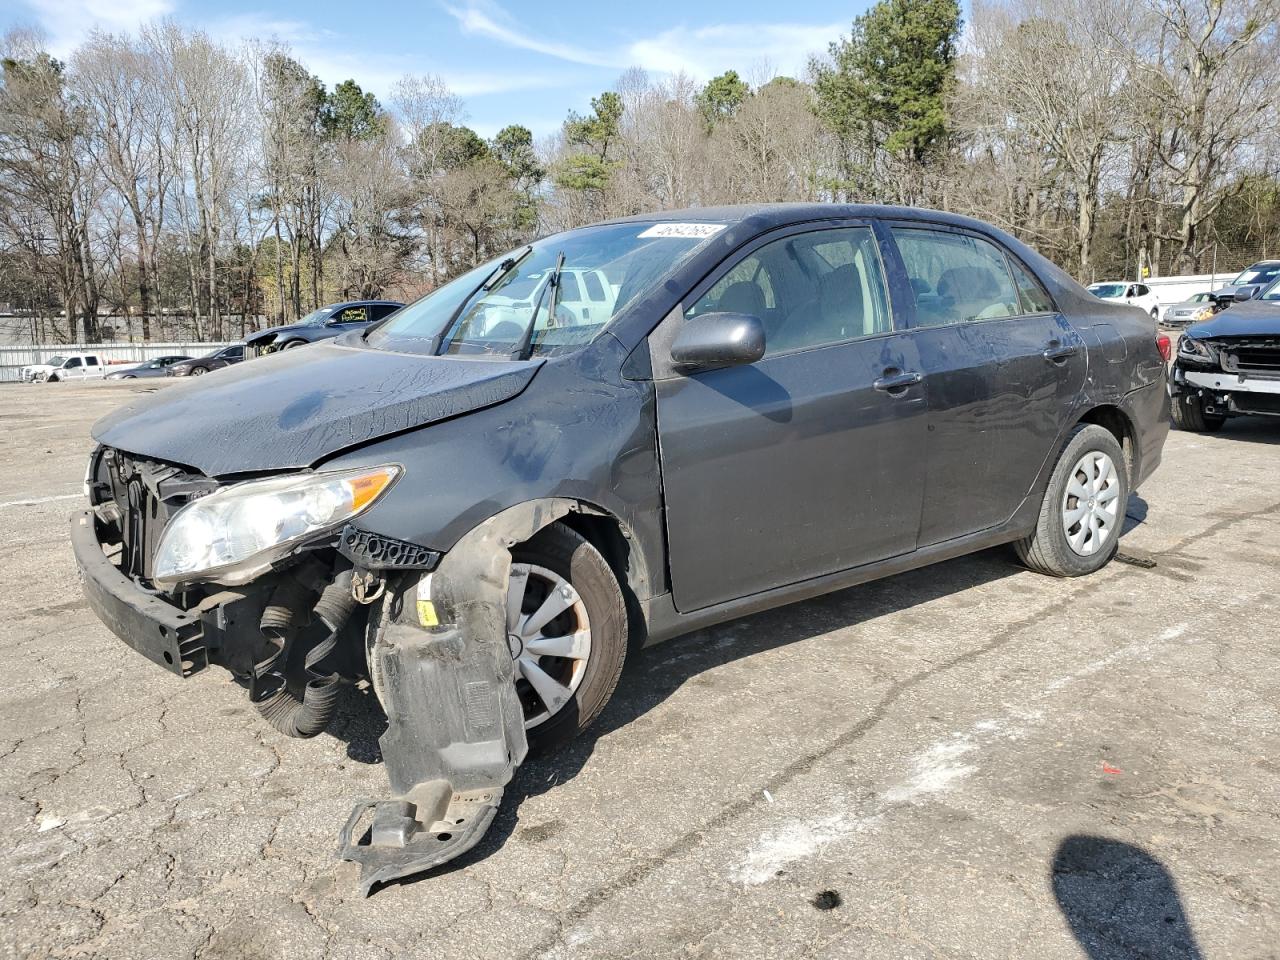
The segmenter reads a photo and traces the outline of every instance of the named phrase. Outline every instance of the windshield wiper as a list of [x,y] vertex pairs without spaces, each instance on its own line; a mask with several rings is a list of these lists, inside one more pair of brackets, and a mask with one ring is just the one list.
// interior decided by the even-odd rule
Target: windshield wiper
[[554,314],[557,304],[560,276],[565,260],[565,254],[561,250],[557,256],[556,263],[547,283],[540,291],[527,325],[513,353],[513,359],[526,360],[532,355],[533,339],[537,318],[544,296],[551,290],[548,319],[548,329],[554,324]]
[[478,294],[489,291],[533,253],[532,245],[526,245],[523,249],[513,256],[504,259],[472,290],[468,294],[454,311],[440,332],[433,337],[428,354],[437,356],[444,346],[446,336],[472,303]]

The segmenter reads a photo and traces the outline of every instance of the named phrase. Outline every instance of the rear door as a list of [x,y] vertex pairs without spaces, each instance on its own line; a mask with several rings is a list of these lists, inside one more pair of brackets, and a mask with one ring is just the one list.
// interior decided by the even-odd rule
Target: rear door
[[921,547],[995,527],[1009,520],[1028,492],[1072,414],[1086,375],[1087,355],[1084,342],[1054,305],[1045,288],[1025,265],[989,237],[948,226],[905,222],[891,225],[890,231],[913,292],[914,336],[927,386],[929,447],[919,541]]
[[[694,610],[911,551],[915,546],[922,497],[926,406],[912,337],[894,328],[879,248],[869,224],[840,221],[818,229],[811,225],[773,233],[734,256],[702,283],[651,335],[672,589],[677,610]],[[766,331],[766,355],[754,364],[684,375],[671,372],[666,348],[687,318],[717,310],[760,316]]]

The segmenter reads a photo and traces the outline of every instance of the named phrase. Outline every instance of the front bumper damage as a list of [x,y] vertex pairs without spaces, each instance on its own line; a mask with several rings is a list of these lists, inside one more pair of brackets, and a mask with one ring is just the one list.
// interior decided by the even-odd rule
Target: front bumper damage
[[[179,676],[187,677],[213,662],[226,666],[254,691],[266,684],[266,708],[285,680],[263,668],[287,660],[291,643],[309,646],[297,699],[305,702],[313,685],[330,697],[338,673],[352,674],[333,642],[344,626],[324,613],[336,606],[335,593],[348,592],[344,619],[365,641],[362,662],[383,705],[389,724],[380,741],[390,785],[390,797],[358,801],[340,832],[338,857],[360,865],[359,888],[367,896],[377,884],[429,870],[474,848],[493,822],[506,785],[528,752],[523,713],[514,683],[516,669],[506,633],[507,584],[511,560],[509,548],[578,506],[568,499],[517,506],[482,523],[443,556],[425,548],[347,527],[336,538],[324,564],[313,551],[284,571],[239,588],[171,597],[145,589],[145,581],[126,573],[112,539],[118,532],[91,508],[71,516],[73,549],[91,608],[108,627],[135,650]],[[300,590],[309,599],[289,632],[274,634],[267,628],[281,596]],[[293,736],[314,735],[325,727],[324,719],[302,731],[297,723],[280,724],[264,709],[272,724]],[[352,595],[359,603],[356,617],[350,617]],[[328,640],[306,639],[309,628]]]
[[1259,376],[1207,367],[1200,368],[1178,365],[1170,379],[1170,396],[1195,395],[1201,397],[1206,412],[1212,414],[1245,414],[1271,416],[1280,415],[1280,376],[1273,377]]

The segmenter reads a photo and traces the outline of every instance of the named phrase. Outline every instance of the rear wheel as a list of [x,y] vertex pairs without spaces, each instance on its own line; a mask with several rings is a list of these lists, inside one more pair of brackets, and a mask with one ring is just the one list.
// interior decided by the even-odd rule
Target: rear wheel
[[1221,414],[1210,414],[1205,412],[1203,398],[1197,395],[1181,394],[1173,398],[1171,409],[1173,421],[1179,429],[1191,432],[1215,432],[1222,427],[1227,417]]
[[1075,428],[1058,459],[1048,485],[1034,532],[1014,545],[1019,556],[1029,568],[1050,576],[1071,577],[1092,573],[1106,564],[1115,553],[1124,519],[1129,492],[1126,460],[1121,446],[1109,431],[1094,424],[1083,424]]

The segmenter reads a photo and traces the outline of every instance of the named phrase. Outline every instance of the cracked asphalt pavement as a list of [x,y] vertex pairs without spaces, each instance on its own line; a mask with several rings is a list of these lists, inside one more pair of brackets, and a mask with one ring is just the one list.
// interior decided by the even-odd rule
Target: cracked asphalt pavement
[[309,742],[285,739],[257,717],[241,690],[217,667],[184,681],[155,667],[114,638],[81,600],[65,518],[78,505],[90,424],[137,386],[2,385],[0,402],[0,957],[204,958],[791,957],[1259,958],[1280,956],[1280,718],[1280,421],[1233,421],[1218,435],[1171,434],[1162,468],[1130,504],[1122,561],[1085,580],[1052,580],[1021,569],[1008,550],[995,550],[709,629],[635,656],[600,724],[569,748],[521,767],[486,841],[451,868],[358,897],[353,866],[335,861],[336,832],[355,799],[385,794],[377,742],[385,721],[369,695],[352,689],[327,733]]

